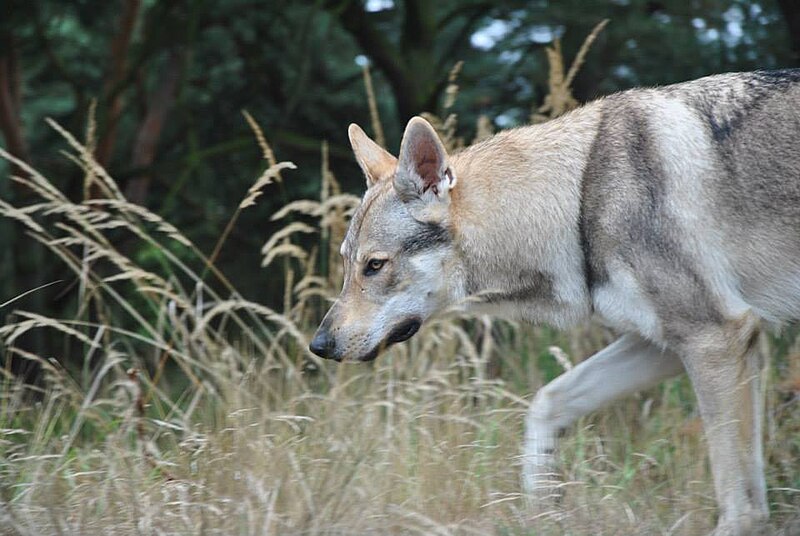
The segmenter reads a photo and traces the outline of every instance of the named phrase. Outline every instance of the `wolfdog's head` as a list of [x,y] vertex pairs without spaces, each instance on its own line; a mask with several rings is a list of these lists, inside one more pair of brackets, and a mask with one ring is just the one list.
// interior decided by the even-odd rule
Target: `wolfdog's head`
[[446,152],[436,133],[427,121],[418,117],[411,120],[405,130],[398,159],[394,157],[369,138],[357,125],[350,125],[349,136],[355,156],[367,179],[367,192],[353,216],[341,248],[344,265],[344,280],[342,292],[324,318],[310,345],[310,350],[321,357],[338,360],[368,361],[374,359],[386,346],[407,340],[418,331],[423,322],[453,302],[459,278],[458,256],[453,245],[453,229],[450,210],[451,192],[457,179],[449,166]]

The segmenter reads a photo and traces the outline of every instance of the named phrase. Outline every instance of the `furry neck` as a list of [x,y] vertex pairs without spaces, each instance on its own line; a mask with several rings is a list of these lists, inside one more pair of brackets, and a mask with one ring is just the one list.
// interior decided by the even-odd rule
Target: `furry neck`
[[453,190],[450,221],[461,256],[463,291],[469,302],[480,310],[515,319],[546,323],[560,327],[575,324],[591,313],[591,301],[586,283],[580,228],[582,174],[597,131],[600,110],[596,105],[585,107],[552,122],[502,132],[451,157],[451,164],[458,179],[458,186]]

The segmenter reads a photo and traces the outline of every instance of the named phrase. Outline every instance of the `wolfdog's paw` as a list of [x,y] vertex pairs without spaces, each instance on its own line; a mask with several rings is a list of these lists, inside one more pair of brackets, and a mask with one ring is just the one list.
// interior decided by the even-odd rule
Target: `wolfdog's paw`
[[721,519],[716,528],[711,534],[711,536],[777,536],[781,533],[775,531],[773,527],[768,522],[768,516],[760,512],[754,512],[750,514],[741,515],[735,518],[725,520]]
[[533,479],[526,478],[523,484],[526,510],[531,517],[535,517],[555,515],[560,511],[563,499],[563,483],[558,474],[536,474],[537,478]]

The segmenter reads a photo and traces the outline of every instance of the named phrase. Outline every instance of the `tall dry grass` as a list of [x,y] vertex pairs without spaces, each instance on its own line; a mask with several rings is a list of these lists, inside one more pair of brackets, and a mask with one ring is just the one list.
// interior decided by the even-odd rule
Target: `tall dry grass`
[[[93,127],[82,143],[53,123],[70,150],[65,154],[84,170],[87,198],[71,200],[40,173],[0,151],[25,173],[15,178],[37,194],[37,202],[21,207],[0,200],[0,212],[72,270],[76,310],[69,318],[53,318],[18,309],[0,329],[5,365],[0,403],[0,532],[7,534],[537,534],[702,534],[714,526],[715,508],[703,437],[688,382],[679,378],[581,421],[561,449],[565,492],[562,503],[531,509],[522,494],[518,474],[524,410],[532,392],[545,381],[608,342],[613,335],[590,324],[568,333],[471,317],[431,322],[418,336],[369,365],[343,366],[320,362],[305,349],[321,309],[338,290],[342,274],[336,252],[358,198],[342,192],[321,149],[320,198],[290,202],[272,217],[287,224],[264,242],[263,265],[269,277],[280,277],[286,283],[281,311],[243,299],[213,262],[240,213],[257,203],[261,193],[291,179],[292,163],[277,161],[256,121],[246,115],[267,166],[244,197],[212,253],[207,256],[173,225],[146,209],[128,202],[115,182],[92,157]],[[797,406],[800,370],[791,370],[786,355],[800,351],[800,339],[763,339],[763,351],[776,358],[768,375],[767,466],[772,514],[778,527],[800,513],[800,411]],[[34,329],[64,343],[64,355],[40,356],[24,351],[16,342]],[[13,360],[34,362],[43,370],[41,383],[27,386],[11,373]],[[432,119],[450,147],[460,146],[454,114]],[[156,254],[158,262],[129,255],[144,248]],[[300,236],[317,238],[311,248],[301,246]],[[455,70],[447,95],[457,94]],[[478,137],[490,134],[485,119]],[[89,191],[102,191],[102,198],[88,198]]]

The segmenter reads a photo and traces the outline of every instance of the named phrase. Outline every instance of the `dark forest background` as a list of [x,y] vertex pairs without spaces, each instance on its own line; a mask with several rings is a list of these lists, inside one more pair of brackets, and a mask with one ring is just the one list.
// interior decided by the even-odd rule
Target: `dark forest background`
[[[240,216],[216,263],[245,297],[273,307],[282,300],[282,274],[260,267],[260,248],[276,228],[269,217],[289,200],[319,196],[322,141],[329,143],[332,170],[345,190],[360,195],[364,182],[352,159],[346,135],[347,124],[356,121],[372,133],[362,68],[370,68],[389,150],[396,151],[404,122],[419,112],[441,113],[450,71],[461,61],[458,98],[451,110],[459,115],[459,134],[471,140],[479,116],[491,117],[495,130],[525,123],[547,94],[548,64],[544,48],[559,39],[566,59],[574,56],[587,34],[603,18],[611,21],[597,39],[573,85],[574,96],[582,102],[628,87],[672,83],[718,72],[800,66],[800,3],[794,0],[732,1],[698,0],[531,1],[323,0],[314,1],[128,0],[3,0],[0,4],[0,127],[4,149],[40,170],[76,200],[83,196],[83,171],[61,155],[65,141],[44,122],[49,116],[82,139],[92,107],[97,118],[95,156],[109,171],[132,202],[143,204],[187,233],[205,252],[210,252],[249,186],[266,165],[241,110],[248,110],[263,129],[278,159],[296,162],[298,170],[286,172],[283,185]],[[14,306],[57,315],[71,307],[76,279],[10,220],[0,220],[0,303],[53,280],[63,282],[23,298]],[[32,195],[10,179],[11,166],[0,161],[0,197],[19,207]],[[129,253],[141,263],[159,263],[159,251],[131,244]]]

